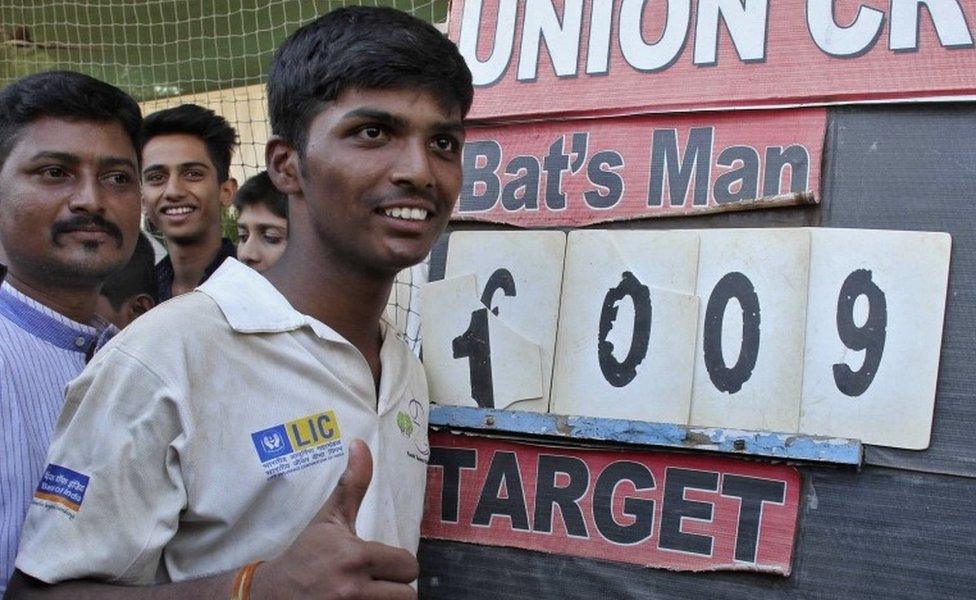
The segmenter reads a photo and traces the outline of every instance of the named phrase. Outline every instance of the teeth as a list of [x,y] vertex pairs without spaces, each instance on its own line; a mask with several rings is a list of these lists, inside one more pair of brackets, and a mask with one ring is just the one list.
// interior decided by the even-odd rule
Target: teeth
[[192,207],[169,207],[162,210],[163,214],[170,215],[182,215],[190,213],[194,210]]
[[384,211],[387,216],[408,220],[412,220],[421,221],[427,219],[427,210],[421,208],[399,207],[392,207],[394,208],[389,208]]

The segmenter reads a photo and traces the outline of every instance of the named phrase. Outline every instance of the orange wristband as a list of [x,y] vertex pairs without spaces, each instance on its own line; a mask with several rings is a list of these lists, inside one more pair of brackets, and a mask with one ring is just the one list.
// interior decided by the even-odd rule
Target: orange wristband
[[231,600],[249,600],[253,577],[255,569],[264,561],[256,561],[242,567],[237,573],[233,583]]

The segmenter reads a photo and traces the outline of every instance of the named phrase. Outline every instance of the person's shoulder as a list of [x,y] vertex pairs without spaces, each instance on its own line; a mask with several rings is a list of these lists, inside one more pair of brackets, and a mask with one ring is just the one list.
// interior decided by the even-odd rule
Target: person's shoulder
[[129,353],[149,354],[162,353],[188,344],[205,343],[224,332],[228,327],[222,312],[214,300],[198,290],[167,300],[130,323],[107,344],[105,348],[117,348]]
[[4,315],[0,314],[0,369],[22,362],[40,345],[48,345],[41,342],[34,333],[25,328],[31,326],[27,324],[17,324],[7,319]]

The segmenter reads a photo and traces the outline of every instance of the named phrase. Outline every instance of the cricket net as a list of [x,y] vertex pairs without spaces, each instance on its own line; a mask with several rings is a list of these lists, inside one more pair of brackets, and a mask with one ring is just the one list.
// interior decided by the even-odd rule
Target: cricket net
[[[354,5],[393,6],[437,25],[447,20],[448,0],[0,0],[0,86],[28,74],[55,69],[66,69],[85,73],[123,88],[140,102],[145,114],[188,101],[206,106],[226,117],[239,133],[240,144],[231,173],[241,182],[264,168],[264,144],[269,132],[264,89],[266,68],[277,45],[300,25],[339,6]],[[415,350],[419,347],[419,311],[418,288],[426,279],[426,267],[421,266],[401,274],[394,287],[387,316]],[[230,213],[224,231],[233,232],[233,217]]]

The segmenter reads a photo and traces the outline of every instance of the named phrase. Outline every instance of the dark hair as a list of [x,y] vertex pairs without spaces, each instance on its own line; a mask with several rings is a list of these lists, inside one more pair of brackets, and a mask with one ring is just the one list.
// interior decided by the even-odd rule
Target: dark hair
[[233,203],[238,212],[249,206],[260,205],[266,206],[273,214],[288,220],[288,205],[287,196],[281,192],[275,187],[266,171],[262,172],[248,179],[239,189],[234,198]]
[[143,126],[143,146],[153,137],[169,134],[188,134],[199,138],[204,142],[209,156],[217,171],[218,182],[222,183],[228,180],[233,151],[237,143],[237,135],[235,129],[222,117],[213,111],[194,104],[185,104],[175,107],[158,111],[147,116]]
[[158,302],[158,295],[157,280],[155,270],[155,253],[153,247],[144,233],[140,232],[137,239],[133,255],[123,269],[111,275],[103,284],[100,293],[108,299],[114,310],[119,311],[125,301],[138,294],[148,294],[154,302]]
[[31,75],[11,83],[0,92],[0,167],[4,163],[25,127],[36,120],[45,117],[51,117],[69,120],[119,123],[130,139],[135,150],[140,148],[141,112],[135,100],[119,88],[84,74],[68,71],[51,71]]
[[335,100],[346,90],[351,88],[370,89],[418,88],[435,94],[446,108],[460,110],[462,117],[467,114],[473,98],[472,75],[455,44],[430,24],[393,8],[353,6],[334,10],[305,25],[290,35],[276,51],[269,70],[267,93],[272,131],[294,146],[303,158],[309,125],[325,103]]

